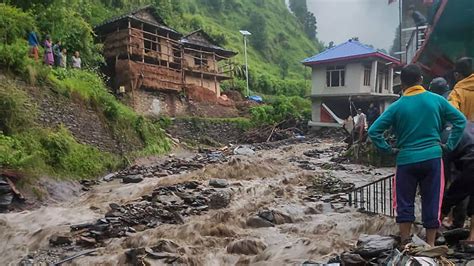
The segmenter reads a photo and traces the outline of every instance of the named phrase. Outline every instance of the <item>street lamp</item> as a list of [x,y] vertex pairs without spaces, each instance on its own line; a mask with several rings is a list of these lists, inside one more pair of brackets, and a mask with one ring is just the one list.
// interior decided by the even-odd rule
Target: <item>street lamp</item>
[[249,97],[250,96],[249,85],[248,65],[247,50],[247,36],[250,36],[251,34],[249,31],[243,30],[238,31],[244,36],[244,49],[245,59],[246,73],[246,77],[247,93],[247,97]]

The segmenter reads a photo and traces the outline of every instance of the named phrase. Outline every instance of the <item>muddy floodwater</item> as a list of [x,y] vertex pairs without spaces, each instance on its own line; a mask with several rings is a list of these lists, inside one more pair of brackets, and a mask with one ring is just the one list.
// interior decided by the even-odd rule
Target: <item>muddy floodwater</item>
[[[331,258],[354,245],[360,234],[393,234],[396,230],[392,218],[364,214],[350,208],[344,201],[344,195],[316,189],[307,189],[314,184],[314,178],[332,178],[358,186],[377,180],[391,173],[392,169],[376,169],[358,165],[333,163],[329,160],[338,155],[344,147],[344,143],[333,140],[315,140],[258,150],[253,155],[234,155],[227,157],[226,161],[207,165],[201,169],[163,177],[149,177],[138,183],[124,184],[119,180],[103,182],[91,187],[89,191],[79,192],[66,183],[57,189],[61,199],[34,210],[14,213],[0,214],[0,265],[17,264],[29,257],[31,263],[56,262],[65,256],[91,248],[97,250],[90,255],[82,256],[68,262],[72,265],[120,265],[138,263],[161,265],[167,263],[205,265],[259,264],[263,265],[300,264],[308,261],[325,263]],[[50,247],[50,237],[57,235],[71,235],[71,225],[93,223],[109,214],[113,205],[116,210],[123,210],[137,204],[159,204],[151,200],[143,202],[149,194],[158,197],[177,197],[176,202],[184,198],[177,192],[165,193],[156,188],[186,183],[194,180],[193,189],[185,188],[197,195],[204,195],[201,207],[194,198],[189,208],[183,208],[175,216],[147,227],[135,227],[119,237],[104,238],[90,247],[69,246]],[[224,193],[230,196],[230,201],[224,206],[211,207],[204,197],[210,193]],[[138,248],[147,248],[144,256],[127,257],[126,252]],[[228,182],[217,188],[209,186],[209,180],[222,179]],[[163,250],[156,250],[157,245],[167,247]]]

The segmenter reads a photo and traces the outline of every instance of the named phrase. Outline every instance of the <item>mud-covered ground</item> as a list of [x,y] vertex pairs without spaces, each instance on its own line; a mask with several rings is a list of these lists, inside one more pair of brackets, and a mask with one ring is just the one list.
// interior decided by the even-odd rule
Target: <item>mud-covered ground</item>
[[[121,265],[129,263],[157,265],[169,263],[204,265],[267,264],[300,264],[307,261],[324,263],[334,256],[353,246],[360,234],[395,234],[394,222],[388,218],[363,214],[346,206],[344,194],[337,194],[339,186],[362,185],[390,174],[393,169],[374,169],[358,165],[333,163],[330,159],[338,156],[344,145],[341,141],[327,139],[309,141],[270,148],[258,149],[254,155],[232,155],[224,162],[206,165],[203,169],[163,177],[151,176],[136,184],[124,184],[118,179],[108,182],[103,182],[78,195],[76,189],[65,186],[60,193],[62,200],[34,210],[15,213],[0,214],[0,265],[17,264],[22,260],[27,263],[56,262],[67,256],[86,250],[97,249],[89,255],[79,257],[69,262],[73,265]],[[144,204],[164,206],[163,197],[153,201],[155,195],[178,198],[172,202],[184,200],[188,192],[200,199],[201,203],[192,202],[189,208],[184,207],[172,215],[158,214],[162,219],[150,225],[130,226],[130,230],[120,237],[105,237],[88,247],[76,244],[78,232],[71,231],[71,225],[94,223],[107,216],[116,209]],[[196,180],[199,187],[161,195],[162,187],[184,183]],[[213,207],[206,197],[216,192],[231,195],[229,205]],[[65,235],[74,237],[73,244],[56,247],[50,246],[51,236]],[[210,187],[209,179],[226,179],[229,186],[222,188]],[[339,180],[327,186],[318,180]],[[127,257],[125,252],[133,250],[132,256]],[[153,164],[153,161],[145,160],[144,164]],[[74,191],[68,198],[68,190]]]

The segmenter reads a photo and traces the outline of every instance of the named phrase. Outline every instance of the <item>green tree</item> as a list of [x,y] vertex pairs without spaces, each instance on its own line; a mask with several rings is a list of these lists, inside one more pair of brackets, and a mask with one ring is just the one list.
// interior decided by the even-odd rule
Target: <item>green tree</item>
[[316,40],[317,23],[316,18],[313,13],[309,12],[307,12],[303,23],[304,30],[307,36],[312,40]]
[[253,46],[261,53],[264,54],[267,47],[268,36],[267,27],[266,21],[263,15],[259,13],[253,12],[250,17],[249,23],[247,27],[252,34],[250,37],[250,41]]
[[290,8],[291,10],[298,19],[302,25],[303,23],[304,25],[305,18],[308,12],[306,0],[290,0],[289,3]]

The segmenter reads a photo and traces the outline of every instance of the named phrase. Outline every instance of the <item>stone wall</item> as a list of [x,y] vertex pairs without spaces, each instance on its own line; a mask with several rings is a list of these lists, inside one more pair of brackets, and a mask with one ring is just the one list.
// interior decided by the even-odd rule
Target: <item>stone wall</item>
[[187,107],[185,99],[178,94],[173,92],[167,93],[156,91],[139,89],[134,91],[133,94],[132,104],[135,110],[140,113],[147,116],[160,116],[158,115],[174,116],[185,115]]

